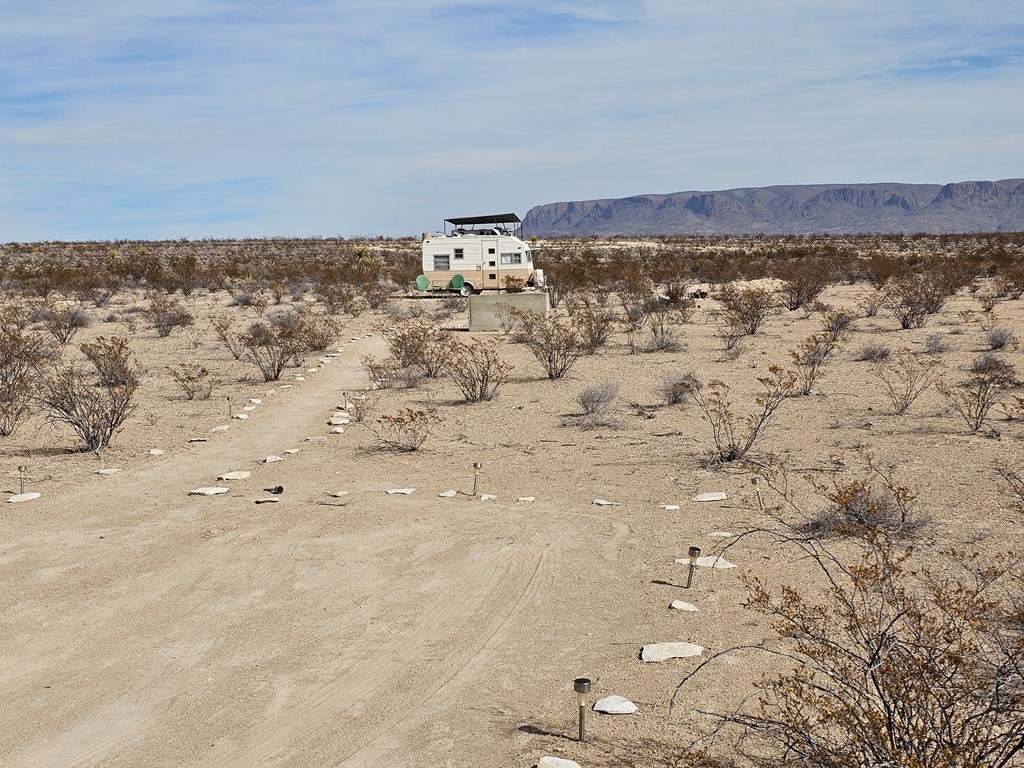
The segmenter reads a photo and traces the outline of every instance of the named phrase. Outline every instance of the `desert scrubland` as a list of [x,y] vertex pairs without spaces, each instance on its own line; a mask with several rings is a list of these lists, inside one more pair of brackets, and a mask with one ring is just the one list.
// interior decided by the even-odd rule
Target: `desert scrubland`
[[[419,269],[418,243],[407,240],[286,240],[0,245],[0,432],[4,499],[24,491],[39,497],[0,505],[0,766],[530,766],[550,755],[588,766],[722,764],[805,759],[814,764],[1018,765],[1022,723],[1024,466],[1024,235],[741,237],[556,240],[536,243],[554,306],[547,318],[505,312],[499,333],[468,333],[465,299],[408,292]],[[576,742],[575,677],[594,680],[590,701],[619,694],[637,705],[635,715],[588,714],[588,742]],[[644,645],[697,643],[701,656],[642,662]],[[737,567],[696,566],[689,590],[685,560],[692,545]],[[216,496],[189,495],[201,486],[227,488]]]

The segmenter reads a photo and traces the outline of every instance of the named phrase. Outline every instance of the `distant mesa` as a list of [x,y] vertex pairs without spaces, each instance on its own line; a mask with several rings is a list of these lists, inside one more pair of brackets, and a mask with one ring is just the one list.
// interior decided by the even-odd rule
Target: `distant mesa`
[[942,184],[905,184],[893,183],[798,185],[641,195],[622,198],[559,202],[535,206],[523,218],[524,232],[537,236],[720,234],[787,234],[950,233],[1000,231],[1024,231],[1024,178],[995,181],[971,181]]

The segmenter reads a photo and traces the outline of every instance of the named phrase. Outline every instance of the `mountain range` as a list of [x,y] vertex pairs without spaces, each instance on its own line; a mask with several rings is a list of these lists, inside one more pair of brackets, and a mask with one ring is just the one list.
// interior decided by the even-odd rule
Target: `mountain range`
[[522,221],[525,234],[539,236],[578,235],[763,234],[953,233],[993,231],[1024,231],[1024,178],[995,181],[970,181],[941,184],[914,184],[892,183],[797,185],[733,189],[721,191],[695,191],[543,204],[530,209]]

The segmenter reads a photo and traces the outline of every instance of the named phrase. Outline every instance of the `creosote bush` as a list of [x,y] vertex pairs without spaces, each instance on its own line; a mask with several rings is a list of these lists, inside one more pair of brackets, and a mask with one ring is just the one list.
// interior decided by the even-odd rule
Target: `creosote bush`
[[194,321],[193,315],[189,312],[173,297],[163,294],[152,294],[149,304],[145,311],[146,314],[160,338],[167,338],[175,328],[190,326]]
[[810,394],[814,385],[820,376],[822,367],[826,361],[836,349],[836,344],[828,335],[813,335],[807,339],[796,349],[788,352],[796,368],[799,386],[795,390],[800,394],[805,396]]
[[481,342],[471,343],[453,342],[449,347],[449,354],[446,369],[449,376],[459,389],[465,402],[479,402],[493,399],[502,385],[507,382],[512,366],[501,359],[498,353],[499,342]]
[[978,432],[983,426],[992,407],[999,403],[1004,396],[1020,384],[1016,377],[1016,370],[1013,365],[994,353],[986,353],[976,358],[969,370],[967,378],[954,385],[942,380],[935,386],[946,401],[966,422],[971,432]]
[[393,414],[383,415],[375,419],[372,425],[368,422],[363,422],[375,436],[377,449],[382,450],[402,452],[413,452],[422,447],[433,429],[440,421],[439,417],[431,410],[403,408]]
[[895,416],[905,414],[914,401],[934,383],[938,370],[938,362],[919,353],[904,349],[892,356],[892,360],[876,365],[873,372],[882,384],[885,393],[892,404]]
[[655,388],[655,394],[667,405],[677,405],[685,403],[689,400],[693,389],[697,383],[696,375],[692,372],[665,375]]
[[892,349],[887,345],[876,342],[866,342],[861,348],[857,354],[855,359],[859,361],[863,361],[875,363],[881,363],[886,361],[892,356]]
[[[37,366],[42,362],[45,356],[42,336],[36,333],[26,333],[15,321],[8,325],[0,325],[0,436],[11,436],[28,415],[33,392]],[[6,319],[0,315],[0,320]]]
[[[971,550],[937,553],[942,562],[931,568],[914,565],[911,549],[891,537],[871,530],[835,550],[782,521],[776,528],[753,531],[788,549],[817,576],[817,589],[775,584],[762,577],[748,577],[746,607],[772,620],[775,636],[753,644],[724,649],[704,661],[678,685],[676,696],[698,675],[740,652],[748,665],[750,654],[762,654],[774,666],[749,693],[740,691],[737,706],[713,715],[717,723],[703,743],[761,765],[812,766],[819,768],[878,766],[965,768],[1007,768],[1018,765],[1024,742],[1024,643],[1018,621],[1024,609],[1021,574],[1015,558],[988,559]],[[705,752],[692,754],[693,765],[736,765],[729,758]]]
[[796,374],[773,364],[769,369],[769,376],[757,378],[762,391],[755,399],[756,408],[744,416],[738,415],[731,397],[731,388],[721,380],[713,380],[705,384],[695,377],[690,384],[690,394],[711,428],[712,447],[709,457],[709,464],[720,464],[743,459],[767,429],[780,405],[793,393],[797,380]]
[[120,384],[108,385],[95,381],[74,364],[60,365],[39,377],[35,398],[47,409],[50,421],[65,424],[73,429],[82,440],[87,451],[98,452],[108,446],[113,436],[135,409],[134,396],[139,383],[139,377],[129,377]]
[[215,381],[209,370],[201,365],[190,363],[180,363],[175,367],[167,366],[166,369],[174,380],[180,386],[187,400],[206,400],[210,399]]
[[521,312],[520,321],[525,335],[524,343],[544,370],[545,376],[549,379],[559,379],[566,375],[585,352],[585,344],[575,327],[569,322],[549,316],[544,317]]

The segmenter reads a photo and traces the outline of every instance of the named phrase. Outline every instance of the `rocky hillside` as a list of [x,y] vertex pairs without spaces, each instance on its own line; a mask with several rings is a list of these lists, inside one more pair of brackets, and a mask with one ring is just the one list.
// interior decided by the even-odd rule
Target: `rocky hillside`
[[1024,231],[1024,178],[996,181],[969,181],[942,185],[885,183],[779,186],[707,192],[694,191],[660,195],[644,195],[615,199],[561,202],[535,206],[524,216],[525,233],[540,236],[571,235],[739,234],[884,233],[948,233],[990,231]]

